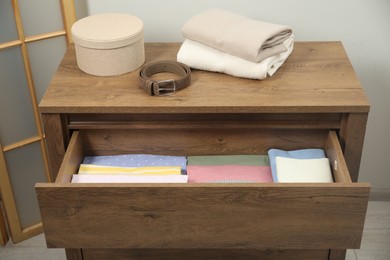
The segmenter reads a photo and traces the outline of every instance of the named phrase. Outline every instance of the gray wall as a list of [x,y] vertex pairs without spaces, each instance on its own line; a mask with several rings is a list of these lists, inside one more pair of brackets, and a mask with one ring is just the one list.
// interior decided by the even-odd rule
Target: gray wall
[[263,0],[202,0],[194,1],[172,0],[159,1],[145,0],[141,1],[101,0],[86,0],[84,7],[85,14],[93,14],[105,12],[123,12],[137,16],[145,22],[145,41],[183,41],[180,31],[183,24],[194,15],[209,8],[217,7],[233,11],[255,19],[290,25],[294,30],[297,41],[325,41],[339,40],[343,42],[358,77],[365,89],[372,106],[369,119],[361,167],[360,181],[369,181],[375,189],[390,189],[390,170],[387,150],[390,148],[390,139],[387,135],[390,131],[390,81],[390,22],[390,1],[386,0],[330,0],[326,1],[310,0],[298,0],[294,1],[282,0],[267,1]]

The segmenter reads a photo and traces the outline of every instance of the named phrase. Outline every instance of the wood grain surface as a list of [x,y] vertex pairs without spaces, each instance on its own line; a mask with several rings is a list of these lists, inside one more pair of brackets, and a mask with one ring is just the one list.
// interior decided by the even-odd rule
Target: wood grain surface
[[37,191],[48,247],[83,248],[183,248],[288,249],[335,249],[358,248],[360,244],[368,199],[369,188],[367,184],[353,184],[335,183],[333,184],[260,184],[238,185],[190,184],[185,185],[97,184],[55,184],[38,184]]
[[[369,108],[369,104],[341,42],[297,42],[291,55],[275,75],[262,81],[238,78],[218,73],[193,70],[191,86],[168,97],[149,96],[138,87],[138,70],[117,77],[95,77],[80,71],[77,66],[74,45],[70,46],[39,106],[43,119],[53,180],[58,174],[57,183],[36,185],[48,247],[66,247],[68,259],[96,259],[138,257],[151,260],[162,254],[173,260],[177,254],[198,256],[202,259],[231,256],[235,259],[256,259],[259,255],[271,259],[345,259],[345,248],[358,248],[360,244],[370,188],[369,183],[351,183],[357,179]],[[233,154],[265,154],[269,148],[296,149],[311,147],[325,148],[331,162],[336,183],[322,184],[185,184],[170,185],[114,184],[68,184],[84,154],[154,153],[180,155]],[[146,43],[146,62],[158,60],[175,60],[181,43]],[[73,131],[75,138],[69,139]]]
[[169,131],[155,147],[155,152],[161,152],[168,149],[170,153],[179,154],[186,152],[217,154],[224,151],[232,155],[240,149],[248,153],[261,152],[268,145],[284,148],[304,146],[325,147],[331,161],[338,161],[335,173],[337,183],[284,184],[280,183],[238,184],[69,184],[71,175],[77,173],[77,165],[85,154],[94,154],[100,151],[111,152],[129,149],[133,152],[150,151],[157,132],[120,130],[114,131],[89,130],[81,133],[75,132],[71,140],[56,183],[52,184],[37,184],[37,191],[48,247],[83,248],[184,248],[287,249],[342,249],[359,247],[363,228],[370,186],[365,183],[351,183],[346,165],[335,133],[322,130],[277,130],[261,129],[246,131],[212,129],[212,131],[203,130],[187,131],[180,134]]
[[[168,97],[151,97],[138,87],[138,76],[139,70],[116,77],[99,77],[88,75],[77,68],[74,46],[71,45],[40,104],[40,111],[46,113],[168,113],[193,113],[197,112],[208,113],[227,113],[262,112],[268,113],[331,112],[368,112],[369,108],[366,96],[357,79],[350,62],[340,42],[297,42],[291,55],[275,75],[262,81],[238,78],[224,74],[193,70],[191,86]],[[146,43],[145,48],[146,62],[161,60],[176,60],[176,55],[180,47],[180,43]]]

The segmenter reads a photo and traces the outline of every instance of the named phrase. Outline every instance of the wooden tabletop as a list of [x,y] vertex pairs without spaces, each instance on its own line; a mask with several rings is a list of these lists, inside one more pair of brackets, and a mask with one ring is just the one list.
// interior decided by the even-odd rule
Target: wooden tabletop
[[[139,70],[119,76],[107,77],[100,77],[89,75],[78,69],[73,44],[69,47],[39,106],[41,113],[264,113],[367,113],[369,109],[369,104],[363,89],[357,79],[350,62],[341,43],[337,42],[296,42],[292,54],[278,71],[271,77],[264,80],[256,80],[244,79],[222,74],[196,70],[192,70],[192,82],[189,87],[170,96],[159,97],[149,95],[138,87],[138,74]],[[181,43],[145,43],[146,62],[161,60],[175,60]]]

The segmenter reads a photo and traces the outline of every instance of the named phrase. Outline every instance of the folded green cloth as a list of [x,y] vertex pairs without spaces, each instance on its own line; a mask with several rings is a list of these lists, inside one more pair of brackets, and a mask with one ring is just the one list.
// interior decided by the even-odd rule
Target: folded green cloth
[[210,155],[208,156],[188,156],[187,159],[188,165],[201,165],[205,166],[218,165],[236,165],[259,166],[270,166],[268,155]]

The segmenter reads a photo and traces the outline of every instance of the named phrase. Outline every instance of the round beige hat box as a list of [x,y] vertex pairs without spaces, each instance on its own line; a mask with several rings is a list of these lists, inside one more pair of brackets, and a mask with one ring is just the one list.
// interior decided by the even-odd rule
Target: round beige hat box
[[71,31],[75,46],[77,62],[78,67],[86,73],[98,76],[112,76],[124,74],[138,69],[145,62],[144,44],[143,22],[137,17],[126,14],[116,13],[103,13],[89,16],[79,20],[73,24]]

